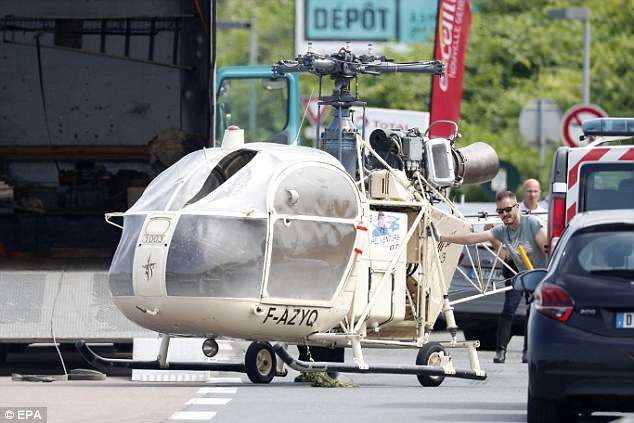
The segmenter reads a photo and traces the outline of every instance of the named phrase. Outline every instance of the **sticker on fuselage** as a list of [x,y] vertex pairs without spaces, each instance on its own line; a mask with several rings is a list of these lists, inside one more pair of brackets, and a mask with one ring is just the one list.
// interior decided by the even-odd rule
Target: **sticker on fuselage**
[[304,325],[311,328],[317,321],[319,316],[318,310],[312,309],[269,307],[262,323],[265,324],[269,321],[269,324],[274,323],[277,325],[298,326]]
[[372,212],[371,219],[371,241],[372,247],[377,247],[391,251],[397,249],[401,243],[403,235],[403,229],[406,225],[405,216],[403,213],[393,213],[381,211],[379,212]]

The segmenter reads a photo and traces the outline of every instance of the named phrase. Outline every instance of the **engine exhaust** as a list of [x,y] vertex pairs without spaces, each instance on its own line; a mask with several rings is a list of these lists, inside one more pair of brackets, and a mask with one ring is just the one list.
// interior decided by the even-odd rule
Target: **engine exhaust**
[[476,142],[465,147],[452,150],[456,180],[456,184],[477,184],[489,181],[495,177],[499,169],[499,159],[495,150],[489,145],[483,142]]

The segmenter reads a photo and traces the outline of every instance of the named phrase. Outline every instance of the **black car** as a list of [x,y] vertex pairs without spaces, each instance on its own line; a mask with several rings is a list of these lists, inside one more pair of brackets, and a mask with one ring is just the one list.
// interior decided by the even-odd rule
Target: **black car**
[[[504,293],[501,292],[454,305],[454,313],[457,323],[467,340],[480,340],[480,350],[495,350],[498,319],[504,305]],[[467,275],[471,280],[476,281],[476,271],[483,285],[495,282],[497,289],[505,287],[501,262],[496,263],[495,256],[483,247],[475,246],[465,246],[458,265],[463,272],[456,270],[453,277],[448,294],[451,301],[479,294],[479,290],[468,281],[463,274]],[[514,316],[512,330],[512,335],[524,335],[526,307],[522,300]],[[439,327],[445,322],[439,319]],[[471,257],[467,253],[467,248]]]
[[529,423],[561,422],[574,420],[577,413],[590,413],[594,411],[634,411],[634,210],[589,211],[575,217],[557,245],[547,271],[537,270],[518,275],[514,284],[524,284],[529,291],[537,282],[528,325],[528,351],[529,379],[527,413]]

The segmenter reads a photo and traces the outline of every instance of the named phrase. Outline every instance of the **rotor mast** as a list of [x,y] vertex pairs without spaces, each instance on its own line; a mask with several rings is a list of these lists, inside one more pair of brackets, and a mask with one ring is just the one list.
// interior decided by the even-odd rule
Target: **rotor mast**
[[[318,109],[318,116],[323,105],[331,105],[335,111],[333,119],[321,135],[318,119],[316,140],[320,140],[320,147],[338,159],[344,166],[351,176],[357,177],[356,136],[359,132],[352,119],[351,109],[354,105],[362,107],[364,115],[361,134],[365,136],[365,102],[359,100],[358,96],[351,91],[351,82],[360,74],[379,76],[386,73],[422,73],[434,75],[444,75],[445,65],[438,60],[401,63],[396,63],[384,56],[376,56],[370,53],[366,55],[356,55],[346,48],[341,48],[336,54],[320,55],[310,52],[299,56],[293,61],[280,61],[272,67],[274,75],[283,75],[287,73],[310,73],[320,77],[320,87]],[[321,91],[321,78],[325,76],[330,76],[334,83],[332,95],[328,96],[323,95]]]

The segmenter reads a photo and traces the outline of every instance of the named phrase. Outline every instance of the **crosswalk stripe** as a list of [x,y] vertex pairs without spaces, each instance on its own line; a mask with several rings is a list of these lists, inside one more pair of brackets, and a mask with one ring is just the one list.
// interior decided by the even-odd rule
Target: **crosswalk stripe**
[[195,398],[191,399],[186,402],[186,405],[224,405],[231,401],[231,398],[212,398],[202,397],[200,398]]
[[215,416],[216,412],[204,411],[180,411],[173,414],[170,418],[170,420],[211,420]]

